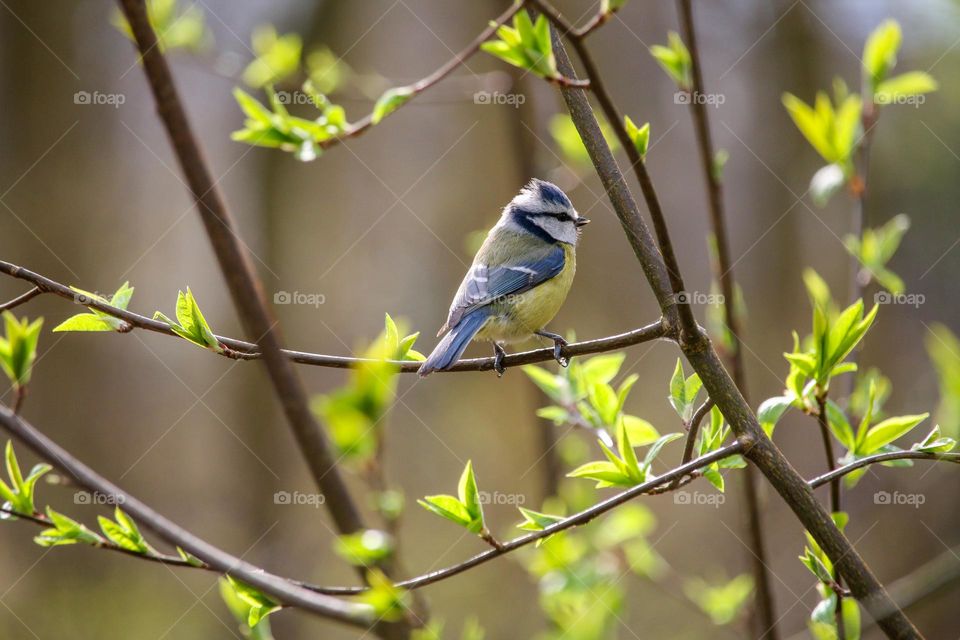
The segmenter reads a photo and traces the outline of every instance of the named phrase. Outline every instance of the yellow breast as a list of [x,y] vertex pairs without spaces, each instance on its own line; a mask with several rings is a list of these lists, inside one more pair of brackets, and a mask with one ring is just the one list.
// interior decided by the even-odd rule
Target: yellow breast
[[495,312],[490,319],[477,334],[476,339],[503,342],[514,342],[527,339],[535,332],[544,328],[555,316],[564,302],[571,286],[576,269],[574,248],[569,245],[563,245],[565,257],[564,268],[557,276],[522,294],[508,297],[502,301],[495,303]]

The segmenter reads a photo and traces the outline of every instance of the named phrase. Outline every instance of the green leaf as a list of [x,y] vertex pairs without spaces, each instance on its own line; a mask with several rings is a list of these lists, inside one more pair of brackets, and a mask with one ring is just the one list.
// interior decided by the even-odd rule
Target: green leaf
[[235,596],[249,607],[247,621],[247,625],[252,629],[270,614],[281,609],[281,605],[255,588],[236,579],[227,574],[226,581]]
[[67,319],[51,330],[54,332],[94,332],[113,331],[116,329],[107,321],[94,313],[82,313],[73,316]]
[[928,413],[917,415],[909,415],[889,418],[870,428],[867,434],[860,452],[864,454],[869,454],[892,442],[910,431],[930,415]]
[[540,15],[534,23],[526,11],[520,11],[513,17],[513,28],[504,25],[497,29],[499,40],[484,42],[481,46],[482,50],[501,59],[514,66],[528,70],[542,77],[550,79],[558,77],[555,58],[553,53],[548,21],[544,15]]
[[392,622],[401,620],[409,606],[408,602],[409,596],[405,590],[393,584],[385,574],[378,568],[367,572],[366,580],[370,588],[360,596],[359,600],[371,606],[377,619]]
[[911,446],[912,450],[934,453],[945,453],[954,449],[957,441],[952,438],[942,436],[940,426],[936,425],[924,439],[924,440]]
[[681,90],[689,90],[692,85],[692,66],[691,57],[687,48],[680,37],[676,32],[670,31],[668,35],[668,42],[667,46],[657,45],[650,47],[650,52],[664,70],[674,81]]
[[103,540],[100,536],[91,531],[81,524],[64,515],[57,512],[48,506],[46,510],[47,519],[55,526],[44,531],[33,539],[35,543],[41,546],[48,547],[80,543],[95,545],[102,544]]
[[468,460],[460,479],[458,486],[458,493],[460,502],[464,505],[472,520],[479,520],[482,527],[483,523],[483,513],[476,481],[472,466],[472,461]]
[[37,345],[43,321],[41,317],[30,323],[27,318],[19,320],[9,311],[4,311],[2,315],[5,327],[5,338],[0,338],[0,367],[10,380],[14,388],[18,389],[27,385],[31,379],[33,365],[35,361]]
[[669,389],[670,395],[670,402],[678,414],[682,417],[688,403],[685,396],[686,387],[684,374],[680,358],[678,358],[674,372],[671,378]]
[[203,315],[189,287],[185,293],[179,290],[176,308],[176,322],[159,311],[155,312],[154,319],[164,322],[169,325],[174,332],[181,337],[203,348],[207,348],[219,353],[223,351],[223,347],[210,328]]
[[864,72],[871,88],[875,92],[880,83],[884,80],[895,65],[902,38],[900,26],[897,21],[891,19],[883,22],[867,37],[863,53],[863,62]]
[[660,436],[659,432],[652,424],[645,420],[636,416],[628,415],[622,415],[620,419],[631,443],[635,446],[645,446],[657,440]]
[[671,433],[660,437],[648,450],[643,462],[641,468],[645,475],[649,473],[652,463],[659,454],[660,450],[668,443],[683,437],[683,433]]
[[396,87],[388,90],[377,100],[372,113],[371,120],[374,125],[378,124],[381,120],[393,112],[407,102],[416,94],[412,87]]
[[369,529],[354,533],[338,536],[334,546],[334,551],[342,558],[352,565],[365,567],[382,563],[390,557],[394,550],[394,542],[390,535],[376,529]]
[[649,144],[650,132],[650,123],[644,123],[639,129],[635,123],[631,120],[629,116],[624,116],[625,127],[629,137],[641,158],[645,160]]
[[770,437],[776,424],[782,416],[792,404],[794,398],[784,395],[769,398],[760,405],[757,411],[757,418],[767,434]]
[[471,516],[467,509],[456,497],[446,495],[425,496],[422,500],[418,500],[418,504],[430,511],[438,515],[454,522],[462,526],[467,527],[471,524],[472,520]]
[[562,401],[561,393],[566,387],[565,383],[561,377],[554,375],[545,369],[535,365],[525,365],[521,368],[533,382],[550,398],[557,401]]
[[884,81],[877,86],[874,99],[879,104],[883,104],[893,102],[901,98],[916,96],[932,92],[938,89],[938,82],[926,72],[914,71],[902,74]]
[[596,411],[604,426],[612,426],[615,424],[619,410],[619,404],[617,394],[610,385],[603,383],[594,383],[588,387],[588,396],[591,404]]
[[273,25],[261,25],[254,30],[252,36],[252,49],[256,56],[243,71],[242,78],[247,85],[256,88],[280,83],[297,75],[299,71],[302,48],[302,38],[297,34],[293,33],[278,35]]
[[585,387],[589,387],[589,385],[594,383],[603,384],[608,384],[614,379],[619,372],[625,359],[626,354],[622,352],[604,354],[592,357],[584,361],[579,370]]

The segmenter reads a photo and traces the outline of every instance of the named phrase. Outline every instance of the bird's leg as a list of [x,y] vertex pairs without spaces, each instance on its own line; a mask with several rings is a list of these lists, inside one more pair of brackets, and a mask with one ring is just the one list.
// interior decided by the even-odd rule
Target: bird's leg
[[561,335],[541,330],[535,332],[536,335],[553,340],[554,344],[554,358],[562,367],[567,367],[569,363],[568,359],[562,355],[562,348],[568,345],[568,343]]
[[505,368],[503,364],[503,360],[506,355],[505,351],[500,344],[494,342],[495,358],[494,365],[494,369],[496,372],[498,377],[502,377],[505,371]]

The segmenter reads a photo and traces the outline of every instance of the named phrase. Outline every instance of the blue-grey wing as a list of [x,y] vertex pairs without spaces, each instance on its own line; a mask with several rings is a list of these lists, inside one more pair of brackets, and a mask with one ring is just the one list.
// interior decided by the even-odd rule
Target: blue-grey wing
[[455,326],[467,314],[508,295],[517,295],[527,291],[558,275],[563,270],[565,263],[565,253],[561,246],[553,246],[544,253],[525,261],[494,265],[490,265],[478,262],[473,265],[465,277],[452,303],[447,321],[440,334]]

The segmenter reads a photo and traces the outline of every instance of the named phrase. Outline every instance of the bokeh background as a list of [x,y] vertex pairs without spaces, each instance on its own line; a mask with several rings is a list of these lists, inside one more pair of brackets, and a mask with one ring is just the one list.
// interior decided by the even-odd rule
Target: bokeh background
[[[287,344],[298,349],[341,354],[357,349],[380,332],[386,311],[424,333],[419,346],[427,351],[471,255],[470,234],[489,226],[522,183],[535,173],[564,185],[580,212],[594,220],[580,245],[576,283],[552,328],[590,338],[627,330],[657,318],[654,301],[596,177],[570,164],[552,141],[547,124],[561,106],[556,90],[482,55],[373,130],[309,163],[229,140],[243,119],[230,93],[249,58],[250,33],[259,23],[302,34],[307,46],[326,44],[355,70],[404,84],[429,73],[475,36],[507,3],[439,0],[205,0],[198,3],[216,40],[207,55],[173,54],[173,68],[193,121],[267,290],[322,294],[325,304],[276,306]],[[868,217],[873,226],[903,211],[914,223],[891,266],[925,302],[920,307],[885,305],[866,343],[862,361],[881,368],[893,381],[890,413],[933,411],[940,396],[923,341],[934,321],[957,329],[958,226],[960,5],[944,0],[905,2],[870,0],[728,0],[695,3],[707,86],[725,100],[710,112],[716,144],[729,152],[725,184],[734,265],[750,313],[743,338],[753,404],[782,390],[791,329],[809,330],[809,307],[799,274],[811,265],[845,298],[849,259],[839,239],[850,229],[851,202],[843,194],[822,210],[802,196],[819,162],[779,103],[784,90],[809,100],[838,74],[857,87],[863,38],[885,17],[898,18],[905,33],[898,68],[928,70],[942,85],[924,104],[884,109],[872,152]],[[136,287],[132,310],[172,312],[177,289],[191,285],[215,331],[240,336],[242,331],[160,125],[131,45],[109,22],[115,6],[102,0],[4,1],[0,10],[0,258],[89,290],[112,291],[126,279]],[[76,310],[62,300],[41,296],[19,312],[47,319],[25,417],[81,458],[195,533],[276,572],[324,583],[351,583],[354,574],[329,551],[334,534],[322,509],[274,504],[274,492],[314,490],[259,364],[234,362],[156,334],[51,334],[49,329]],[[0,531],[0,635],[6,638],[231,638],[238,633],[209,574],[181,572],[80,547],[42,549],[28,524],[8,523]],[[527,506],[539,508],[546,483],[543,430],[555,428],[533,416],[545,399],[519,370],[500,378],[486,374],[403,377],[390,421],[387,472],[409,498],[451,490],[465,461],[472,458],[484,489],[523,496]],[[678,24],[673,3],[634,0],[589,43],[622,110],[653,128],[649,166],[664,205],[689,289],[709,291],[706,204],[688,108],[674,103],[672,85],[646,51]],[[958,543],[960,476],[953,468],[878,469],[847,497],[851,537],[883,582],[893,582],[934,557],[960,570],[960,557],[944,554]],[[668,496],[643,500],[657,515],[656,550],[681,574],[730,577],[749,567],[736,478],[720,508],[676,505]],[[509,557],[424,591],[452,631],[474,614],[493,638],[528,638],[543,629],[535,582]],[[764,489],[764,518],[783,636],[801,632],[817,599],[810,576],[798,561],[803,531],[780,499]],[[742,625],[717,630],[685,600],[632,576],[619,638],[745,637]],[[419,572],[456,562],[483,549],[483,544],[413,505],[401,524],[405,565]],[[628,408],[666,432],[678,428],[665,391],[677,353],[666,343],[630,348],[624,369],[642,376]],[[791,413],[777,429],[776,441],[805,476],[823,471],[819,437],[811,420]],[[956,637],[956,582],[908,609],[928,638]],[[355,638],[360,634],[294,611],[272,617],[277,638]],[[72,504],[72,489],[44,487],[49,503],[92,524],[97,508]],[[299,367],[311,393],[327,392],[345,381],[341,371]],[[923,494],[924,505],[877,507],[872,496],[882,490]],[[473,92],[492,89],[524,97],[524,106],[475,103]],[[75,104],[78,90],[123,95],[121,106]],[[490,506],[487,517],[504,533],[517,519],[511,506]],[[339,99],[353,120],[368,112],[371,101],[354,94]],[[570,18],[588,14],[594,3],[560,2]],[[3,278],[0,298],[12,298],[26,286]]]

